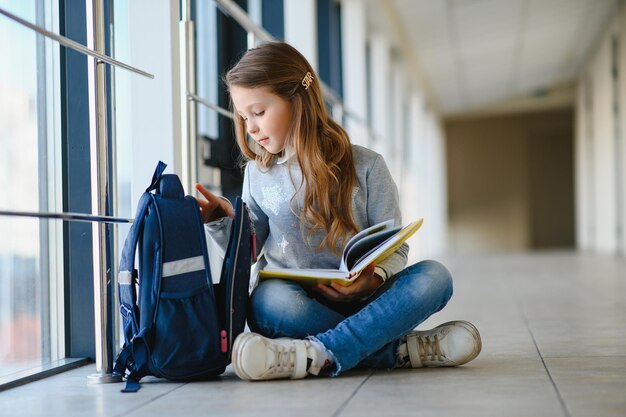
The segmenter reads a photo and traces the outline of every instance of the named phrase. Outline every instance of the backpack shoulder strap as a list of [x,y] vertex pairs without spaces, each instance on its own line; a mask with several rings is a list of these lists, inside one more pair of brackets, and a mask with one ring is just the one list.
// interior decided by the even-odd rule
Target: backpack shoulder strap
[[127,368],[133,368],[133,362],[131,346],[131,341],[139,331],[139,312],[137,304],[137,295],[135,285],[137,276],[134,267],[134,259],[139,235],[143,227],[144,220],[151,198],[150,193],[145,192],[140,199],[134,221],[125,241],[120,260],[118,279],[118,290],[120,306],[120,310],[122,317],[125,340],[123,348],[115,362],[114,372],[123,376]]
[[[166,164],[159,161],[154,173],[151,183],[139,200],[134,222],[131,226],[123,247],[120,259],[118,279],[118,288],[121,314],[122,314],[125,339],[125,343],[115,363],[114,372],[123,375],[128,368],[130,372],[124,392],[135,392],[139,387],[138,381],[146,373],[146,369],[136,369],[140,362],[136,356],[141,356],[145,346],[133,346],[142,344],[143,338],[139,324],[139,312],[137,304],[137,295],[135,286],[137,277],[134,266],[137,244],[144,225],[144,221],[150,204],[153,199],[150,191],[156,190],[163,175]],[[130,343],[133,338],[136,343]]]
[[134,261],[137,243],[140,234],[147,209],[151,199],[150,193],[145,192],[139,200],[137,211],[132,225],[125,241],[121,255],[119,269],[120,275],[124,272],[132,272],[134,267]]

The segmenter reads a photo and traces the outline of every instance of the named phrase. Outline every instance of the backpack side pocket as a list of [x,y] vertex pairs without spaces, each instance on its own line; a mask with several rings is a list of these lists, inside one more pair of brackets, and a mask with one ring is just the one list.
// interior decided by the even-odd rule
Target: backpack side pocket
[[[225,354],[220,350],[219,345],[216,341],[220,339],[221,328],[217,320],[217,313],[212,291],[205,285],[191,291],[174,291],[161,293],[153,329],[153,340],[152,365],[162,376],[172,380],[193,380],[221,374],[225,368]],[[184,276],[179,276],[178,279],[184,279]]]

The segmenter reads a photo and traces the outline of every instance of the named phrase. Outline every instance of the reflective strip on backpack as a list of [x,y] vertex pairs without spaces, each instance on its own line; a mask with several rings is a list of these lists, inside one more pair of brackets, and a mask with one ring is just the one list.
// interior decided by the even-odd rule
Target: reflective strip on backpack
[[198,271],[205,270],[204,258],[202,255],[194,257],[188,258],[176,261],[167,262],[163,263],[162,270],[162,277],[166,277],[171,276]]
[[118,275],[118,283],[122,285],[130,285],[132,281],[132,273],[129,271],[120,271]]

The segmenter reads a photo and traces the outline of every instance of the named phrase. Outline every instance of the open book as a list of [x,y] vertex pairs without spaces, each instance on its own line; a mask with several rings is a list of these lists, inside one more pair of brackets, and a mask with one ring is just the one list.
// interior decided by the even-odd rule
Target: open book
[[[420,218],[404,227],[393,227],[394,221],[390,220],[371,226],[359,232],[348,241],[342,253],[339,269],[296,269],[267,267],[259,272],[259,279],[278,278],[295,280],[310,284],[317,282],[327,282],[334,281],[346,286],[356,279],[366,266],[374,262],[379,263],[396,251],[399,247],[421,227],[424,220]],[[350,277],[352,273],[356,274]]]

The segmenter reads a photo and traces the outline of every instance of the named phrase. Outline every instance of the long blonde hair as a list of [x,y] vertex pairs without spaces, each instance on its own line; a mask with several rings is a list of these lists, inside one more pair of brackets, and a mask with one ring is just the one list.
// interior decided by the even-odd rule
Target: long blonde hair
[[[304,196],[301,219],[301,225],[310,234],[322,230],[327,233],[319,248],[328,248],[336,253],[352,234],[358,231],[352,213],[352,192],[357,179],[350,141],[346,131],[330,117],[325,105],[317,76],[305,57],[287,43],[270,42],[248,50],[234,67],[226,74],[225,81],[229,89],[233,86],[248,88],[268,87],[270,91],[291,103],[292,107],[292,118],[285,148],[292,148],[302,173],[302,182],[298,187],[304,187]],[[248,141],[245,120],[234,110],[236,138],[242,153],[247,160],[254,160],[261,168],[269,168],[279,155],[272,154],[257,146],[253,149]],[[307,89],[302,82],[308,72],[314,77]]]

